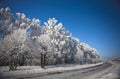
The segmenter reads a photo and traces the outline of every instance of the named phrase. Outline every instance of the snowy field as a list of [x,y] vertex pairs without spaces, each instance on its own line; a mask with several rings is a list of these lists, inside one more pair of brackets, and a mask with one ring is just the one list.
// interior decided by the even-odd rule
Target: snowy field
[[62,72],[75,70],[80,69],[91,67],[92,67],[103,64],[105,62],[100,62],[102,63],[93,64],[79,65],[67,65],[58,67],[54,66],[46,66],[45,69],[40,68],[40,66],[23,66],[17,67],[17,70],[13,71],[9,71],[8,67],[0,67],[0,71],[1,75],[7,77],[22,76],[30,74],[38,74],[36,73],[44,74],[57,73]]

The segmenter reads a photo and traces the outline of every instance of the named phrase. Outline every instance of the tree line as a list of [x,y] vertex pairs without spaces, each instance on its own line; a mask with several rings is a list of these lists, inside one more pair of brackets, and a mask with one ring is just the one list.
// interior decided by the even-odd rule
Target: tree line
[[0,65],[2,66],[6,65],[7,67],[8,65],[10,70],[14,70],[18,67],[16,66],[29,65],[39,65],[43,68],[47,65],[55,65],[59,66],[61,64],[77,64],[96,63],[100,61],[100,57],[98,52],[87,44],[82,42],[80,42],[78,38],[73,37],[71,33],[63,27],[62,23],[58,23],[56,19],[54,18],[49,18],[49,20],[42,25],[40,25],[40,20],[38,19],[33,18],[32,20],[26,17],[24,13],[16,13],[17,17],[16,15],[15,18],[11,12],[10,8],[6,7],[8,8],[1,8],[0,11]]

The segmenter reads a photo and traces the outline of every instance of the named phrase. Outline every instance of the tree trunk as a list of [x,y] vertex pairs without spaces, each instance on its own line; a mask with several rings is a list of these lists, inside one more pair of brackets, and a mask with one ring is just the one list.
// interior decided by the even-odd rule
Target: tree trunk
[[46,54],[44,54],[44,67],[46,64]]
[[45,54],[42,54],[41,52],[41,68],[44,68],[45,64]]
[[12,70],[16,70],[18,62],[18,61],[17,57],[12,56],[10,59],[9,66],[9,71]]

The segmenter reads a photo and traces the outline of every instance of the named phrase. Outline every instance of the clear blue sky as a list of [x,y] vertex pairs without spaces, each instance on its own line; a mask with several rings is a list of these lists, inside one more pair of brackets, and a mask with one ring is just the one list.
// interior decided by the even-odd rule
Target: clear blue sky
[[54,17],[59,21],[57,22],[62,22],[65,28],[71,32],[73,36],[79,38],[81,42],[84,42],[97,49],[101,56],[104,57],[120,57],[120,1],[118,0],[0,0],[1,2],[0,6],[3,7],[10,7],[12,11],[14,14],[14,16],[16,12],[22,12],[26,14],[30,19],[34,18],[38,18],[40,19],[42,23],[48,20],[48,18],[52,18]]

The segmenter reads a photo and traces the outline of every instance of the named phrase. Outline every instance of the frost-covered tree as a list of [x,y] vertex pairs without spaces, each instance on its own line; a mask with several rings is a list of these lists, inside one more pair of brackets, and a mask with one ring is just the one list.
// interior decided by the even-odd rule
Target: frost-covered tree
[[27,37],[27,33],[25,29],[17,29],[13,31],[14,32],[10,34],[5,37],[4,38],[2,42],[3,44],[2,43],[3,48],[2,48],[4,52],[2,53],[7,54],[9,61],[8,59],[10,70],[12,70],[16,69],[18,62],[18,57],[21,52],[22,54],[24,47],[25,49],[25,44]]
[[61,23],[57,24],[57,21],[54,17],[53,19],[49,19],[48,21],[44,23],[45,25],[45,33],[48,34],[51,40],[53,53],[53,60],[55,64],[56,62],[61,63],[62,62],[61,57],[61,53],[62,49],[61,51],[62,47],[61,45],[60,47],[60,42],[62,41],[63,37],[60,33],[59,31],[61,30],[62,26],[62,24]]
[[81,47],[81,49],[84,53],[84,57],[83,55],[84,59],[84,62],[87,63],[92,63],[94,58],[94,60],[99,60],[99,56],[97,51],[93,48],[91,48],[88,44],[84,43],[80,43]]
[[49,57],[50,55],[49,56],[51,49],[51,41],[50,37],[46,34],[42,34],[42,35],[34,37],[33,39],[35,40],[35,48],[37,51],[37,53],[41,60],[40,59],[41,63],[41,68],[45,68],[44,67],[47,62],[48,55]]
[[[7,51],[11,51],[14,47],[13,48],[9,47],[8,46],[6,42],[10,42],[11,42],[11,46],[12,46],[13,43],[13,47],[15,45],[14,42],[12,42],[11,41],[15,41],[17,40],[17,43],[15,42],[17,45],[18,41],[20,44],[20,39],[22,42],[23,38],[26,38],[28,37],[24,37],[23,33],[25,32],[22,33],[22,30],[25,30],[27,35],[27,31],[30,27],[30,20],[28,18],[27,19],[23,13],[17,13],[16,16],[17,14],[17,19],[15,19],[9,8],[4,8],[6,9],[2,8],[0,10],[0,18],[1,16],[0,21],[0,37],[2,41],[0,42],[2,42],[2,46],[6,47],[10,50],[5,49],[4,51],[9,52]],[[22,52],[24,49],[26,52],[26,47],[28,47],[24,45],[23,50],[22,48]],[[23,37],[22,39],[19,35],[21,35],[19,34],[23,35]],[[10,41],[10,40],[11,39],[14,39],[12,40]],[[3,47],[2,50],[4,49]],[[9,40],[8,38],[10,38]]]
[[17,19],[15,21],[16,26],[19,28],[28,30],[31,26],[31,23],[29,17],[28,19],[24,13],[16,13],[17,17]]
[[72,37],[70,33],[64,28],[63,27],[62,23],[58,23],[57,25],[57,21],[54,17],[53,19],[49,19],[46,23],[45,21],[45,33],[49,35],[50,36],[53,48],[53,53],[54,53],[53,55],[55,56],[53,56],[56,63],[56,64],[63,63],[70,63],[74,62],[74,56],[76,52],[76,43],[77,43],[75,39],[73,38]]
[[78,43],[76,47],[77,51],[77,52],[75,56],[75,62],[79,64],[83,64],[83,59],[84,61],[83,57],[84,59],[84,53],[82,49],[81,51],[81,45],[79,44]]
[[14,24],[15,20],[13,14],[11,12],[10,8],[6,7],[8,8],[3,9],[5,8],[1,8],[0,11],[0,38],[4,38],[4,36],[9,34],[9,32],[10,34],[12,30],[15,29],[15,22]]

